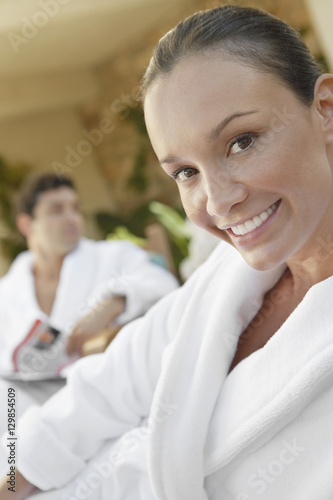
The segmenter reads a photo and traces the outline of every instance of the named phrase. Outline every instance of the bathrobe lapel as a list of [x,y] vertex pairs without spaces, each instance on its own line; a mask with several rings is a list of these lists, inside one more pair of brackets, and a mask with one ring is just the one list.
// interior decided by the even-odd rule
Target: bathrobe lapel
[[203,471],[206,476],[223,467],[232,467],[233,462],[243,453],[248,453],[268,442],[291,421],[297,417],[307,405],[333,383],[333,310],[331,301],[326,299],[332,296],[333,288],[333,276],[311,288],[303,300],[280,329],[265,346],[241,362],[228,377],[217,400],[207,438],[207,454]]
[[[86,298],[89,297],[94,289],[99,262],[96,262],[95,254],[91,250],[91,246],[87,244],[85,239],[82,239],[77,248],[67,255],[64,260],[60,274],[60,278],[53,307],[49,319],[50,324],[56,328],[63,329],[70,326],[69,321],[77,318],[82,314],[87,306]],[[7,293],[17,297],[17,310],[19,310],[22,317],[22,324],[23,330],[21,335],[27,333],[27,329],[30,323],[26,318],[31,318],[31,324],[37,319],[47,319],[47,315],[41,311],[40,307],[37,301],[33,275],[32,271],[33,261],[33,254],[30,252],[25,252],[19,256],[7,278],[9,286]],[[18,283],[21,285],[18,294]],[[15,303],[15,299],[10,302]]]
[[33,254],[28,251],[19,255],[5,278],[6,308],[4,312],[6,328],[1,331],[3,348],[2,357],[2,371],[11,371],[11,365],[10,361],[13,351],[25,337],[36,320],[48,321],[55,328],[68,332],[80,315],[84,313],[88,305],[86,298],[91,295],[96,284],[97,267],[100,265],[91,250],[90,246],[83,240],[76,249],[65,257],[61,271],[59,284],[51,313],[49,317],[41,310],[37,300],[33,274]]
[[[218,469],[232,467],[234,461],[241,459],[243,453],[249,453],[267,442],[298,415],[309,403],[329,385],[333,383],[333,309],[329,300],[333,291],[333,277],[314,286],[281,328],[264,347],[243,361],[227,376],[240,334],[258,311],[265,293],[277,282],[285,267],[265,272],[259,272],[252,269],[230,251],[229,258],[225,258],[214,274],[206,273],[207,284],[202,279],[193,291],[183,315],[178,335],[166,352],[163,370],[155,395],[154,408],[158,407],[162,402],[172,408],[166,419],[156,425],[149,444],[149,466],[153,488],[158,500],[177,500],[181,499],[202,500],[207,498],[204,487],[204,479]],[[232,376],[240,379],[237,393],[228,389]],[[202,316],[194,315],[195,306],[202,312]]]
[[78,317],[84,314],[88,309],[88,304],[87,297],[90,297],[96,285],[96,279],[99,269],[100,263],[96,258],[96,252],[94,252],[94,248],[87,244],[85,239],[82,239],[77,248],[67,255],[64,260],[61,271],[60,278],[55,300],[50,317],[50,324],[56,328],[64,331],[69,332],[76,322]]
[[[222,442],[217,450],[207,448],[206,441],[211,419],[237,345],[238,337],[257,312],[262,302],[264,295],[280,278],[285,266],[266,272],[256,271],[250,268],[232,248],[226,257],[224,252],[220,265],[205,277],[197,283],[186,305],[179,329],[179,334],[166,351],[163,369],[155,395],[154,404],[155,409],[162,403],[172,405],[167,419],[157,425],[152,434],[149,447],[149,461],[153,487],[158,500],[177,500],[181,498],[194,500],[205,499],[205,493],[203,487],[204,475],[211,471],[217,459],[225,449]],[[196,309],[202,313],[194,315]]]

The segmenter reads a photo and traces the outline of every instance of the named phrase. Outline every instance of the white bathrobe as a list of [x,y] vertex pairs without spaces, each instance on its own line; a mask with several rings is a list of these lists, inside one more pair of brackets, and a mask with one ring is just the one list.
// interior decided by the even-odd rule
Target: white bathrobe
[[[121,241],[110,242],[82,239],[76,249],[66,256],[62,267],[54,304],[48,320],[51,325],[65,333],[69,333],[79,317],[85,314],[106,294],[117,294],[126,296],[126,309],[117,319],[117,324],[123,324],[143,314],[159,299],[178,286],[176,279],[168,272],[151,262],[149,254],[129,242]],[[36,298],[32,271],[33,261],[33,254],[28,251],[19,255],[12,265],[7,275],[0,279],[0,373],[13,371],[12,355],[15,348],[28,333],[33,323],[38,319],[47,320],[47,315],[41,311]],[[60,381],[44,381],[27,383],[21,382],[14,384],[17,391],[17,412],[19,416],[33,403],[42,403],[58,390],[64,384]],[[5,432],[7,419],[7,388],[14,383],[0,379],[0,435]]]
[[71,374],[69,384],[40,409],[30,409],[19,426],[18,467],[28,480],[43,490],[51,490],[30,497],[38,500],[71,500],[78,499],[101,500],[231,500],[330,500],[333,496],[333,431],[333,308],[331,304],[333,277],[312,287],[301,303],[267,344],[244,360],[228,376],[228,371],[240,334],[258,311],[264,295],[279,279],[285,266],[264,272],[252,270],[233,249],[222,243],[203,266],[180,288],[152,308],[145,317],[128,325],[104,353],[79,361]]

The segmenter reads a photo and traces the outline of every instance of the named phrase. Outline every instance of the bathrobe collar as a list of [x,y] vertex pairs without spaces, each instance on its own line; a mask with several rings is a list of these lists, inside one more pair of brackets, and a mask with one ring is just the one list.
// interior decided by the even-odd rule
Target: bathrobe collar
[[[152,483],[156,496],[161,500],[176,500],[180,498],[199,500],[206,498],[203,486],[204,478],[218,469],[231,463],[243,450],[267,441],[302,410],[322,384],[330,382],[333,357],[333,345],[331,333],[333,321],[333,310],[326,298],[332,294],[333,277],[313,287],[286,322],[264,347],[241,362],[228,377],[228,371],[236,349],[239,336],[261,306],[265,294],[279,279],[287,266],[263,272],[252,270],[232,248],[227,257],[223,256],[219,267],[206,275],[207,286],[201,281],[193,292],[184,313],[177,337],[166,353],[164,367],[155,395],[155,406],[162,400],[174,409],[166,420],[157,425],[150,439],[149,460]],[[238,394],[228,390],[228,378],[239,378]],[[193,316],[193,303],[199,304],[203,317]]]

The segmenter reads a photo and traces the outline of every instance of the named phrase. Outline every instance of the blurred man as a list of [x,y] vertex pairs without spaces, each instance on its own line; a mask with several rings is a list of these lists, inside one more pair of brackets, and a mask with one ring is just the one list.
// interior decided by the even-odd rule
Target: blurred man
[[[60,332],[66,335],[66,342],[62,349],[70,356],[81,356],[83,344],[111,324],[123,324],[145,313],[151,305],[178,286],[175,278],[168,272],[152,263],[148,253],[127,242],[121,241],[111,242],[83,239],[83,219],[75,186],[69,178],[59,178],[55,175],[48,174],[31,178],[23,188],[18,198],[16,222],[19,230],[26,239],[29,250],[20,254],[13,263],[7,275],[0,279],[0,372],[8,377],[16,370],[18,378],[22,378],[16,365],[18,350],[31,336],[36,323],[48,324],[51,332]],[[64,384],[58,380],[44,381],[17,382],[17,387],[20,392],[19,413],[33,402],[42,403]],[[8,383],[2,380],[2,390],[7,389]]]

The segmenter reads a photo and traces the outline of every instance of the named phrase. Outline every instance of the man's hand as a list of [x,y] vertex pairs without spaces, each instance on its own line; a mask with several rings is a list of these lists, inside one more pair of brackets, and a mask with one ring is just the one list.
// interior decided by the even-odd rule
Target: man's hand
[[125,310],[125,297],[121,296],[113,296],[96,305],[87,315],[80,319],[73,329],[69,337],[66,349],[68,355],[79,354],[80,357],[83,354],[82,349],[84,343],[89,339],[97,335],[111,324],[116,318],[120,314]]
[[33,493],[38,491],[36,487],[29,482],[21,475],[17,469],[15,471],[15,484],[14,491],[7,489],[11,486],[7,482],[9,479],[8,475],[0,481],[0,496],[1,500],[23,500],[29,497]]

